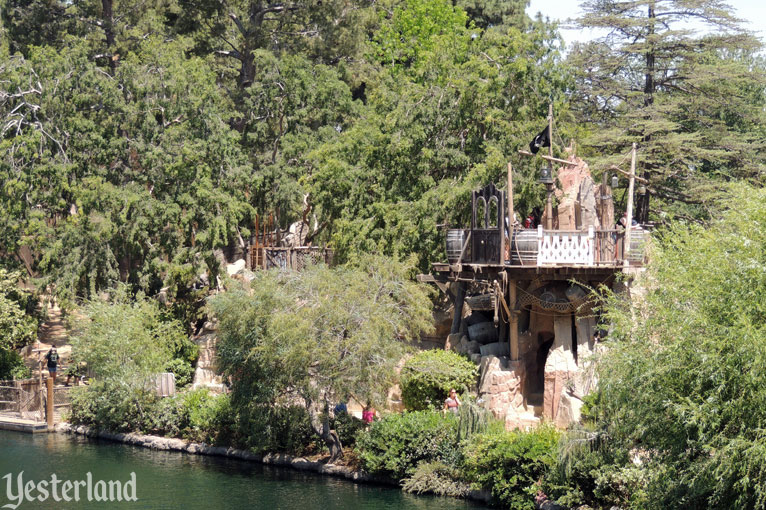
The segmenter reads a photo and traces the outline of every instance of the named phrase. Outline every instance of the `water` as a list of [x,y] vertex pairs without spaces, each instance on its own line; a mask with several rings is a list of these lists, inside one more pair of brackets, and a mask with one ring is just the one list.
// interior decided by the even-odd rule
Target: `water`
[[13,480],[12,491],[8,492],[8,480],[0,478],[0,507],[15,502],[8,499],[16,494],[16,480],[22,470],[24,482],[50,480],[54,472],[59,480],[85,480],[88,472],[92,473],[93,480],[129,480],[132,472],[136,474],[137,502],[89,502],[83,490],[80,502],[56,502],[50,497],[45,501],[23,502],[17,510],[90,509],[152,509],[216,510],[220,509],[311,510],[343,509],[364,510],[396,509],[415,510],[434,508],[442,510],[476,510],[484,508],[472,503],[454,499],[410,495],[393,488],[354,483],[340,479],[231,459],[191,455],[182,453],[157,451],[115,443],[59,434],[24,434],[0,430],[0,477],[10,473]]

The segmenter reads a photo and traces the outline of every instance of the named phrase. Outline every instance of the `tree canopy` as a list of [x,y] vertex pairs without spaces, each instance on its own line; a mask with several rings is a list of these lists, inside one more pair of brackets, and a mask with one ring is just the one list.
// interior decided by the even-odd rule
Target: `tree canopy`
[[[760,54],[761,42],[745,30],[724,1],[699,2],[683,0],[589,1],[581,3],[585,14],[577,21],[581,27],[602,29],[606,35],[591,42],[575,45],[568,59],[575,75],[573,106],[582,120],[594,123],[584,142],[595,162],[603,167],[623,163],[632,143],[637,142],[639,150],[638,172],[650,181],[650,191],[637,199],[636,218],[641,222],[668,217],[706,218],[705,204],[721,190],[721,183],[741,179],[757,184],[762,183],[764,166],[764,65]],[[655,204],[650,212],[650,199]]]
[[[766,504],[763,424],[766,399],[766,314],[766,256],[766,191],[738,185],[723,203],[724,213],[708,227],[673,226],[662,234],[643,281],[647,291],[633,306],[615,297],[607,314],[614,324],[608,352],[599,364],[599,395],[595,416],[603,433],[606,456],[619,468],[640,472],[635,489],[628,496],[632,508],[664,508],[677,505],[693,508],[761,508]],[[638,454],[643,462],[631,461]]]
[[405,341],[417,339],[420,333],[430,328],[431,312],[428,287],[409,281],[410,267],[381,258],[371,258],[358,268],[346,267],[331,269],[323,265],[311,266],[301,272],[260,271],[248,288],[219,294],[209,304],[219,321],[218,368],[232,380],[232,403],[244,418],[260,406],[286,406],[296,402],[303,404],[309,412],[314,430],[327,443],[333,458],[342,455],[340,440],[329,429],[330,408],[352,396],[358,401],[383,403],[396,375],[395,368],[406,349]]

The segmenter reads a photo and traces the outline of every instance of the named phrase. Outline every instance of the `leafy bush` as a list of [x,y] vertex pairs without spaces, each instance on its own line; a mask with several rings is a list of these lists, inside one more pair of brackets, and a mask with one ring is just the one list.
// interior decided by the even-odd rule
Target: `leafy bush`
[[225,395],[215,395],[210,393],[208,389],[203,388],[179,394],[173,397],[162,399],[158,406],[155,415],[154,428],[153,432],[173,437],[181,437],[194,441],[212,443],[218,443],[229,436],[231,425],[229,396]]
[[357,438],[357,448],[365,469],[373,473],[381,473],[397,479],[401,479],[412,476],[420,462],[441,461],[449,465],[457,465],[460,458],[457,429],[457,418],[451,414],[444,416],[440,412],[430,411],[419,411],[389,415],[378,421],[372,423],[369,429],[360,433]]
[[355,445],[357,435],[360,431],[364,430],[366,426],[365,422],[345,412],[337,415],[333,421],[332,426],[338,435],[344,447]]
[[411,358],[407,360],[401,371],[401,385],[403,404],[410,410],[419,410],[441,408],[451,388],[455,388],[459,394],[475,386],[478,371],[476,365],[455,352],[443,350],[426,350],[418,353]]
[[[682,502],[687,508],[763,508],[766,504],[766,405],[766,260],[766,190],[734,186],[718,219],[705,226],[674,225],[656,236],[651,262],[639,283],[649,287],[636,305],[619,296],[610,296],[605,314],[613,326],[611,346],[598,367],[600,393],[589,414],[605,437],[613,465],[599,470],[602,475],[583,482],[581,489],[586,495],[591,484],[600,490],[611,485],[617,493],[631,494],[628,504],[635,508],[668,508]],[[629,460],[638,453],[646,454],[640,470]],[[636,502],[635,493],[646,490],[646,506]]]
[[71,404],[70,421],[75,424],[90,425],[100,429],[118,432],[142,432],[151,426],[153,417],[159,400],[155,393],[142,386],[132,385],[125,382],[113,381],[97,381],[86,387],[72,388],[71,393]]
[[178,358],[174,358],[165,365],[164,371],[173,373],[175,375],[176,387],[177,389],[181,389],[185,388],[192,383],[195,371],[194,366],[184,359]]
[[21,379],[28,378],[30,375],[30,369],[24,364],[23,359],[15,350],[7,350],[0,348],[0,380]]
[[499,434],[482,434],[473,436],[465,446],[464,453],[465,457],[464,466],[466,476],[469,480],[477,483],[484,489],[491,491],[493,499],[505,508],[517,510],[534,508],[533,500],[543,476],[556,465],[557,446],[560,435],[552,426],[541,426],[528,432],[516,431]]
[[36,301],[31,293],[20,288],[17,284],[21,276],[20,272],[10,272],[4,269],[0,269],[0,349],[8,351],[25,346],[36,338],[38,322],[35,312]]
[[429,493],[442,496],[459,497],[465,497],[470,491],[470,485],[462,479],[460,471],[456,468],[437,461],[438,462],[421,462],[416,469],[412,476],[404,480],[403,489],[407,492],[419,494],[427,494]]

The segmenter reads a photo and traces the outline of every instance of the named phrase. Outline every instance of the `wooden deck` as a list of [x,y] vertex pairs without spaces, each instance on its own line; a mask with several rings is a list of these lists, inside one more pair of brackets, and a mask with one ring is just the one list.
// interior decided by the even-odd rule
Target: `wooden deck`
[[13,417],[0,414],[0,430],[5,430],[29,433],[44,433],[48,432],[47,424],[45,422],[41,422]]

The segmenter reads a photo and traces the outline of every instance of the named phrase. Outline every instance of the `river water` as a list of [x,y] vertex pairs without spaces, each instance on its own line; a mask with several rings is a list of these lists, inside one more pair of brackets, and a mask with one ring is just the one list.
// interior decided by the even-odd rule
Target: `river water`
[[[477,510],[485,507],[456,499],[409,495],[394,488],[354,483],[340,479],[231,459],[152,450],[115,443],[59,434],[25,434],[0,430],[0,508],[18,503],[17,484],[20,473],[24,482],[50,481],[53,474],[60,480],[78,481],[87,479],[87,472],[91,473],[93,482],[115,480],[126,482],[135,473],[137,502],[89,502],[83,488],[79,502],[55,502],[50,494],[46,501],[22,501],[17,510],[101,509],[151,509],[216,510],[220,509],[307,510],[347,509],[360,510],[400,509],[409,510]],[[42,496],[40,492],[33,491],[32,496]]]

